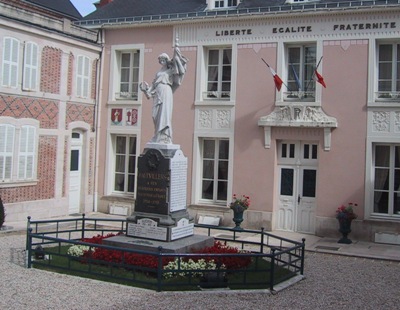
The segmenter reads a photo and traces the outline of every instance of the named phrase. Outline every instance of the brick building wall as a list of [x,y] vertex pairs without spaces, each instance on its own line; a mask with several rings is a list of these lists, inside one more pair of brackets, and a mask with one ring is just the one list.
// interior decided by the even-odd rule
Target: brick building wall
[[55,94],[59,94],[60,92],[61,73],[62,59],[62,50],[52,47],[46,46],[43,50],[41,60],[42,58],[42,63],[40,83],[40,90],[44,92]]

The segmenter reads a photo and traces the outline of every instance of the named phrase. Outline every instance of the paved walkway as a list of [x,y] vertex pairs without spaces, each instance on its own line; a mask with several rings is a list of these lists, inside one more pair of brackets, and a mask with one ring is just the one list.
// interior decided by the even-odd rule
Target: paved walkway
[[[316,252],[358,257],[376,259],[396,261],[400,262],[400,245],[381,244],[377,243],[353,240],[353,244],[341,244],[337,243],[338,239],[320,237],[313,235],[288,232],[278,231],[269,232],[269,233],[295,241],[301,242],[303,238],[305,238],[306,250],[312,252]],[[22,232],[26,231],[27,222],[9,222],[5,221],[5,230],[1,230],[0,233],[9,233]],[[85,216],[88,218],[106,218],[125,219],[125,217],[94,212]],[[76,216],[68,216],[62,218],[79,218],[82,216],[78,215]],[[253,239],[258,237],[251,236],[246,237],[246,239]]]

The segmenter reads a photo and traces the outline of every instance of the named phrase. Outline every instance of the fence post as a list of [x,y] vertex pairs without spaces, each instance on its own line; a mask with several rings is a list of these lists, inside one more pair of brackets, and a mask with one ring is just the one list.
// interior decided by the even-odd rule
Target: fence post
[[271,263],[270,280],[270,290],[272,293],[274,286],[274,281],[275,275],[274,277],[275,265],[275,253],[276,249],[271,249],[271,255],[272,255],[271,259]]
[[32,229],[30,226],[27,230],[27,241],[26,248],[26,262],[27,268],[31,268],[32,262]]
[[27,218],[27,231],[26,246],[26,252],[28,249],[28,234],[30,228],[32,231],[31,227],[31,218],[29,215]]
[[81,235],[81,239],[84,239],[85,237],[85,213],[83,213],[82,216],[82,224]]
[[162,275],[163,263],[162,250],[162,246],[159,246],[158,249],[158,256],[157,273],[157,291],[160,292],[161,292],[162,288]]
[[261,234],[260,253],[263,253],[264,243],[264,227],[261,227]]
[[304,273],[304,268],[305,252],[305,240],[307,239],[303,238],[302,239],[302,247],[301,262],[301,267],[300,274],[303,275]]

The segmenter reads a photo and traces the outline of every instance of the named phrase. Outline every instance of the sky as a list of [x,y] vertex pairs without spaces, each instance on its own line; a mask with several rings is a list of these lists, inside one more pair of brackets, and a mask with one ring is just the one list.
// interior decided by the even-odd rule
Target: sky
[[87,15],[95,10],[95,6],[92,4],[98,1],[94,0],[70,0],[71,2],[77,9],[83,17]]

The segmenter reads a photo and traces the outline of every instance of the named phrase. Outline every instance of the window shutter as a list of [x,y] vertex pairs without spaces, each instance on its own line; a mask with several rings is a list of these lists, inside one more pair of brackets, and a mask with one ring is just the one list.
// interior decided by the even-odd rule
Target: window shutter
[[84,58],[84,62],[83,85],[83,97],[87,98],[89,94],[89,58],[85,57]]
[[12,87],[16,88],[18,80],[18,70],[19,48],[19,41],[13,38],[5,37],[4,40],[3,68],[2,77],[3,82],[2,83],[3,86]]
[[83,66],[83,58],[82,56],[78,56],[77,73],[77,95],[78,97],[82,97],[82,74],[81,74]]
[[89,58],[84,56],[78,56],[77,80],[77,95],[78,97],[87,98],[89,93],[89,73],[90,69]]
[[23,88],[29,90],[35,90],[37,86],[38,59],[38,48],[36,44],[32,42],[27,42],[25,48],[24,67],[24,71]]
[[18,175],[18,179],[32,179],[33,177],[35,153],[34,151],[35,147],[35,128],[31,126],[22,126],[21,129],[20,139],[19,158]]
[[0,125],[0,180],[11,179],[12,163],[14,144],[14,140],[15,130],[14,126],[8,125]]

